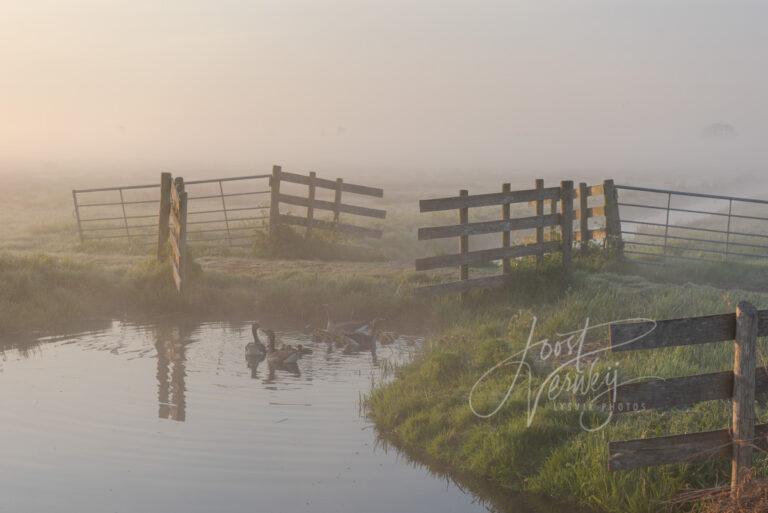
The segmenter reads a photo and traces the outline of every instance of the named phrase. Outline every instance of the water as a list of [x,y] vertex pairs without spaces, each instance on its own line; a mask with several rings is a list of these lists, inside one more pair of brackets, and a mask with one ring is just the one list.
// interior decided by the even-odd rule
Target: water
[[278,333],[283,342],[310,345],[315,352],[299,361],[299,373],[267,370],[266,362],[251,370],[244,360],[244,346],[250,339],[250,327],[242,324],[184,322],[142,327],[115,322],[107,330],[45,340],[28,350],[8,349],[0,359],[0,512],[188,512],[342,513],[413,512],[468,513],[494,511],[521,513],[541,510],[513,496],[483,490],[482,497],[377,442],[377,434],[360,410],[360,397],[374,384],[388,378],[392,365],[407,361],[419,345],[405,339],[379,349],[375,357],[370,352],[346,356],[311,342],[300,333]]

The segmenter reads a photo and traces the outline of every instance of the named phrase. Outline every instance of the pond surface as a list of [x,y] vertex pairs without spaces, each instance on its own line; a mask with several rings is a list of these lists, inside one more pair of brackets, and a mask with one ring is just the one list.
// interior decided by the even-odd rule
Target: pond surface
[[312,342],[303,333],[277,333],[282,342],[312,346],[314,352],[298,361],[299,372],[269,371],[265,361],[255,369],[247,367],[243,348],[251,339],[249,324],[177,322],[143,327],[115,322],[107,330],[45,340],[28,350],[7,350],[0,359],[0,512],[158,512],[371,513],[382,512],[467,513],[491,511],[522,513],[544,510],[523,503],[519,497],[482,499],[460,486],[378,443],[375,430],[360,411],[360,397],[391,374],[392,365],[407,361],[419,344],[401,339],[376,351],[347,356]]

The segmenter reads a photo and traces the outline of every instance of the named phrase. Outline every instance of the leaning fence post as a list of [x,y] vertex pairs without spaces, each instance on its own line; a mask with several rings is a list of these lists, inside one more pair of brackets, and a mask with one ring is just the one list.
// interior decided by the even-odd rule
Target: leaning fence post
[[270,202],[270,217],[269,221],[270,231],[270,236],[276,236],[279,224],[279,202],[280,190],[281,170],[281,166],[273,166],[272,176],[270,180],[271,197]]
[[755,384],[756,346],[758,323],[758,314],[756,308],[748,302],[743,301],[738,304],[736,312],[736,328],[734,366],[733,374],[732,425],[733,448],[732,461],[731,494],[734,498],[738,497],[741,487],[750,476],[752,461],[752,455],[755,433]]
[[537,221],[538,225],[536,229],[536,242],[538,246],[537,259],[537,264],[542,264],[544,257],[543,242],[544,244],[544,228],[543,224],[544,206],[543,193],[544,183],[544,179],[536,179],[535,186],[538,192],[536,203],[536,215],[539,219]]
[[590,233],[588,224],[589,214],[588,203],[589,189],[586,183],[582,182],[579,185],[579,213],[580,235],[581,243],[580,248],[583,255],[587,254],[590,238]]
[[229,246],[232,246],[232,241],[230,228],[227,208],[226,204],[225,195],[223,189],[222,181],[218,180],[219,189],[222,206],[224,216],[227,235],[227,241]]
[[75,214],[77,222],[78,231],[81,244],[84,242],[83,236],[82,225],[80,217],[79,206],[77,196],[77,190],[72,190],[73,201],[75,210]]
[[570,275],[572,263],[573,218],[573,202],[574,190],[573,181],[561,181],[561,225],[562,255],[563,265],[566,275]]
[[171,210],[171,196],[172,178],[171,173],[163,172],[161,176],[160,203],[159,212],[158,241],[157,250],[157,257],[159,261],[163,259],[166,253],[167,243],[169,235],[169,218]]
[[314,218],[314,205],[316,190],[315,182],[316,178],[316,172],[310,172],[309,175],[308,198],[307,207],[307,224],[306,226],[305,237],[309,237],[312,230],[312,226]]
[[[511,245],[511,232],[506,229],[502,233],[502,247],[505,249],[509,249]],[[506,202],[502,206],[502,217],[505,222],[510,222],[511,212],[510,203]],[[507,275],[511,273],[511,262],[509,257],[502,259],[503,274]],[[502,186],[502,192],[507,193],[511,192],[511,183],[504,183]]]
[[[460,238],[460,251],[461,255],[467,255],[469,251],[469,242],[468,235],[462,235]],[[460,281],[467,281],[469,277],[469,264],[462,264],[460,267]],[[468,224],[468,207],[465,206],[459,209],[460,218],[459,222],[463,225]],[[461,198],[466,200],[468,196],[468,190],[460,190],[459,194]],[[467,296],[467,291],[461,293],[461,300],[464,301]]]
[[606,249],[615,249],[617,257],[623,257],[623,245],[617,192],[613,179],[608,179],[603,182],[606,225]]
[[343,178],[336,178],[336,184],[334,200],[334,222],[338,223],[340,218],[340,209],[342,197]]
[[174,184],[176,188],[179,200],[178,210],[178,230],[179,232],[177,244],[179,252],[179,257],[178,268],[180,280],[179,291],[181,293],[185,292],[186,287],[188,264],[187,235],[187,213],[188,199],[184,184],[183,178],[177,177]]

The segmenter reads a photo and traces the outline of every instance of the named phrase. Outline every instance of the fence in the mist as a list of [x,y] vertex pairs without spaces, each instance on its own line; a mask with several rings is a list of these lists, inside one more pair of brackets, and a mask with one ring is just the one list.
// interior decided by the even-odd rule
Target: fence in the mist
[[[386,211],[342,202],[343,193],[380,198],[384,195],[383,189],[344,182],[342,178],[331,180],[317,177],[315,172],[304,175],[282,171],[281,166],[274,166],[270,182],[271,190],[270,213],[270,230],[277,231],[280,225],[304,226],[308,237],[313,229],[330,230],[347,235],[362,237],[382,238],[382,230],[340,222],[340,214],[344,214],[381,219],[386,218]],[[285,193],[280,190],[282,182],[307,186],[306,196]],[[280,212],[280,204],[306,208],[306,216],[301,216]],[[328,201],[316,198],[318,188],[334,191],[334,201]],[[333,221],[318,219],[315,214],[315,210],[325,210],[333,213]]]
[[768,207],[768,201],[748,198],[678,191],[623,185],[616,185],[621,194],[618,204],[621,209],[621,232],[624,236],[625,248],[624,253],[635,262],[662,265],[668,262],[693,260],[719,262],[733,260],[748,261],[768,258]]
[[[459,253],[433,256],[417,259],[415,265],[417,271],[459,266],[459,281],[419,287],[416,292],[423,295],[436,295],[450,293],[465,293],[476,288],[495,288],[511,283],[511,259],[534,256],[540,264],[546,254],[560,252],[566,273],[570,271],[574,238],[579,241],[585,252],[591,241],[620,240],[615,190],[612,180],[606,180],[603,184],[590,186],[582,182],[576,190],[572,181],[564,181],[557,187],[544,187],[544,180],[538,179],[534,189],[512,191],[510,184],[503,184],[501,193],[470,195],[467,190],[461,190],[459,196],[420,200],[420,212],[429,212],[458,210],[458,224],[420,228],[418,234],[419,240],[459,237]],[[501,233],[501,247],[471,251],[469,236]],[[502,261],[502,275],[469,278],[470,265],[497,261]],[[501,206],[501,219],[469,222],[469,208]],[[535,241],[512,245],[512,232],[535,229]],[[523,203],[535,208],[535,215],[512,218],[510,205]],[[603,197],[603,205],[590,205],[589,197]],[[602,227],[590,227],[590,221],[602,221]],[[578,199],[580,205],[574,210],[574,199]],[[578,230],[574,233],[574,221],[578,222]],[[545,214],[547,201],[550,205],[549,212]],[[550,227],[548,237],[544,231]]]
[[187,247],[188,199],[183,178],[179,177],[171,182],[171,174],[163,174],[161,190],[161,214],[159,226],[158,257],[162,258],[166,240],[169,247],[168,252],[174,282],[179,293],[183,293],[186,287],[188,266],[190,257]]
[[[257,230],[266,224],[268,205],[264,200],[270,193],[268,182],[270,174],[186,181],[184,186],[190,193],[188,197],[190,204],[188,242],[193,243],[224,243],[229,246],[251,246]],[[152,184],[73,190],[74,210],[81,242],[96,241],[129,241],[134,245],[148,247],[153,246],[158,237],[160,194],[161,183]]]
[[614,413],[622,413],[688,407],[703,401],[728,400],[732,402],[732,416],[730,429],[623,441],[609,442],[609,468],[614,471],[669,464],[687,463],[715,458],[730,458],[732,463],[731,492],[737,495],[741,486],[750,475],[753,449],[768,450],[768,424],[755,425],[755,395],[768,391],[768,367],[756,368],[757,352],[757,338],[768,335],[768,310],[757,311],[750,303],[740,302],[735,313],[670,320],[612,324],[610,330],[611,346],[614,351],[643,350],[729,341],[734,340],[734,371],[721,372],[630,383],[619,386],[612,406]]

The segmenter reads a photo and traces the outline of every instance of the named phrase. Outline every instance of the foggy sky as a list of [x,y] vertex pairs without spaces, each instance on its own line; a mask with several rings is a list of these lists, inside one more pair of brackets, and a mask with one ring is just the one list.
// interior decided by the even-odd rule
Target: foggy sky
[[[631,172],[646,169],[712,173],[760,170],[768,154],[767,8],[765,2],[715,1],[556,1],[526,0],[514,1],[212,0],[115,1],[91,0],[0,0],[0,170],[9,170],[18,162],[129,163],[135,167],[263,168],[279,162],[288,168],[378,169],[390,172],[521,169]],[[716,122],[734,127],[734,134],[705,129]]]

